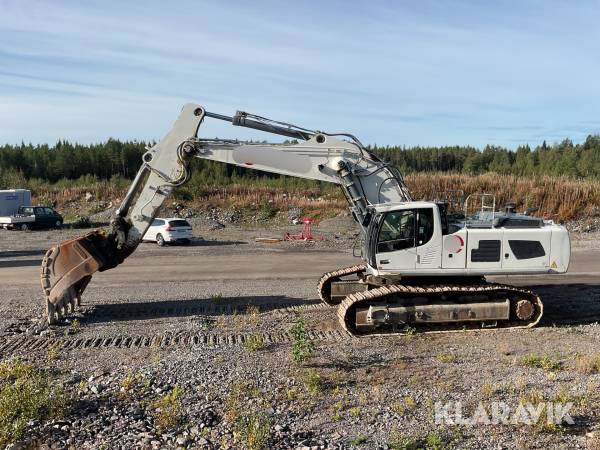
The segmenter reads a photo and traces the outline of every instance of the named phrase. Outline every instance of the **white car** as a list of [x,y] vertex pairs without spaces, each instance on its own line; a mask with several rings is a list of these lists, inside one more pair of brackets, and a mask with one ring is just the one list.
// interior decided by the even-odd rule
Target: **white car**
[[192,233],[192,227],[186,220],[179,218],[155,218],[151,225],[143,236],[143,241],[156,242],[159,246],[163,246],[167,243],[178,243],[189,244],[193,236]]

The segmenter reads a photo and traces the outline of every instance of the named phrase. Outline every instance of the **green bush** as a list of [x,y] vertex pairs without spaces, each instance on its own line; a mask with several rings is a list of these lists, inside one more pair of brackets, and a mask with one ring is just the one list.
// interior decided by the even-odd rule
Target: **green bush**
[[68,411],[71,401],[70,397],[52,379],[47,372],[19,360],[13,360],[0,363],[0,446],[4,447],[22,438],[30,421],[43,421],[48,419],[64,417]]

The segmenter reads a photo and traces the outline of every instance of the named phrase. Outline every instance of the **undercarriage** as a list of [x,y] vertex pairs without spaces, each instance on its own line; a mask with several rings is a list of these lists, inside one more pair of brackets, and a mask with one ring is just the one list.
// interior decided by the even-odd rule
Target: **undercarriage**
[[543,311],[541,299],[533,292],[512,286],[487,282],[483,277],[455,277],[391,279],[365,276],[366,267],[360,264],[324,274],[319,283],[319,294],[322,300],[329,305],[338,305],[337,315],[343,328],[354,336],[405,334],[415,332],[441,332],[496,328],[526,328],[535,326],[541,318]]

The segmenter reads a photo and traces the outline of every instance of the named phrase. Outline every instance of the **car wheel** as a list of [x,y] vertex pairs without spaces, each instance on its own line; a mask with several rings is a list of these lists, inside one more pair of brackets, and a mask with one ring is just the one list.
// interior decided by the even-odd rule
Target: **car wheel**
[[29,230],[29,226],[26,224],[21,224],[20,229],[23,231],[27,231]]
[[165,241],[162,235],[161,234],[157,234],[156,237],[156,241],[157,245],[162,247],[163,246],[165,245]]
[[58,220],[55,223],[55,227],[57,228],[61,228],[62,226],[62,221]]

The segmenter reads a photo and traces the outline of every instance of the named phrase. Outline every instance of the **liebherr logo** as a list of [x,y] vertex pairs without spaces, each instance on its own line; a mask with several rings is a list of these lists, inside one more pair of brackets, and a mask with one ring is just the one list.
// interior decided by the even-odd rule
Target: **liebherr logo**
[[446,403],[436,402],[434,406],[436,424],[451,425],[465,425],[469,426],[484,425],[512,424],[533,425],[544,422],[559,425],[564,423],[572,425],[574,421],[570,415],[570,410],[573,406],[572,402],[566,403],[544,402],[536,404],[526,403],[521,403],[514,408],[503,402],[491,402],[487,407],[481,401],[472,413],[464,410],[461,402],[450,402]]

